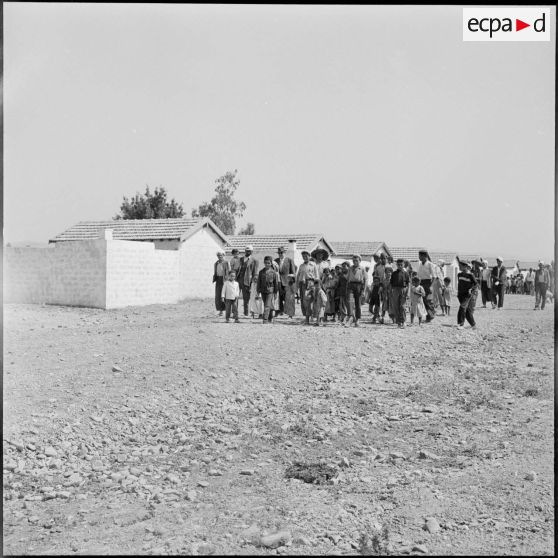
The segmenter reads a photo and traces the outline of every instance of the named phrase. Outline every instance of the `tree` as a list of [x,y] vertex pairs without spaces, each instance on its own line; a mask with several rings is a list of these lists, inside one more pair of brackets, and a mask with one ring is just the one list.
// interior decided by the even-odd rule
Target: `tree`
[[246,227],[240,230],[239,235],[254,235],[255,233],[255,226],[254,224],[249,222],[250,223],[247,223]]
[[145,194],[142,195],[138,192],[130,201],[127,197],[123,197],[123,202],[120,208],[121,213],[114,217],[115,220],[124,219],[153,219],[180,218],[184,216],[183,205],[176,202],[174,198],[169,202],[167,199],[167,193],[164,187],[155,188],[152,194],[147,184]]
[[236,218],[242,216],[246,207],[245,203],[234,199],[234,195],[240,183],[239,179],[236,178],[237,170],[233,172],[229,172],[215,180],[216,186],[215,191],[215,195],[210,202],[204,203],[197,208],[192,210],[192,217],[209,217],[221,230],[225,235],[233,235],[235,231]]

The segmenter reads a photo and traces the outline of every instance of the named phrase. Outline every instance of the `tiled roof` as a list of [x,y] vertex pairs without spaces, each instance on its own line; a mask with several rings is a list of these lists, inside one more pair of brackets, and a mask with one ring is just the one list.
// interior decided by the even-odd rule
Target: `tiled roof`
[[390,255],[390,250],[383,241],[373,242],[359,241],[349,242],[333,241],[330,243],[334,250],[336,255],[340,257],[345,256],[350,256],[357,253],[363,257],[370,257],[378,252],[378,250],[382,249]]
[[334,251],[332,245],[320,234],[294,234],[290,235],[278,234],[273,235],[232,235],[227,237],[228,243],[227,252],[235,248],[242,252],[247,244],[253,245],[254,252],[263,252],[267,251],[275,253],[279,246],[284,246],[287,250],[290,239],[296,240],[296,244],[297,250],[313,250],[321,239],[330,248],[330,252]]
[[456,252],[448,252],[430,251],[429,254],[433,262],[437,264],[439,260],[443,260],[447,264],[452,264],[454,261],[457,254]]
[[184,240],[206,224],[212,227],[219,236],[226,242],[225,236],[210,219],[174,218],[167,219],[150,219],[124,220],[96,221],[80,222],[53,238],[48,242],[91,240],[98,239],[102,231],[106,229],[112,229],[114,240],[133,240],[137,241],[156,240]]
[[391,247],[390,250],[392,256],[396,261],[398,258],[402,258],[411,262],[415,262],[419,261],[418,256],[419,250],[427,250],[423,247]]

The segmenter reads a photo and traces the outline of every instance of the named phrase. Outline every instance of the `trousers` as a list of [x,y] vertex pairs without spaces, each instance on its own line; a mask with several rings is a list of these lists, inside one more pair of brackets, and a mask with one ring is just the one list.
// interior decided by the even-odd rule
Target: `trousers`
[[435,316],[435,311],[432,298],[432,292],[431,288],[432,284],[432,279],[424,279],[420,281],[420,285],[424,288],[425,294],[423,298],[426,311],[427,314],[426,321],[432,320]]
[[226,299],[225,302],[225,317],[227,321],[230,319],[231,311],[235,320],[238,320],[238,299]]
[[362,283],[348,283],[347,288],[347,299],[346,297],[347,312],[349,316],[353,316],[356,321],[360,320],[361,316],[361,307]]
[[392,286],[391,293],[392,300],[391,306],[391,310],[395,316],[395,320],[397,324],[404,324],[406,319],[406,303],[408,287],[400,287]]
[[497,304],[499,308],[503,307],[504,298],[505,286],[501,281],[498,285],[493,285],[492,289],[492,304],[495,305]]
[[470,295],[458,295],[458,300],[460,304],[457,317],[458,325],[464,325],[465,319],[472,327],[476,325],[475,324],[474,315],[473,317],[475,306],[476,300],[476,296]]
[[547,285],[546,283],[537,283],[535,295],[536,295],[535,304],[535,308],[541,307],[541,310],[545,308]]

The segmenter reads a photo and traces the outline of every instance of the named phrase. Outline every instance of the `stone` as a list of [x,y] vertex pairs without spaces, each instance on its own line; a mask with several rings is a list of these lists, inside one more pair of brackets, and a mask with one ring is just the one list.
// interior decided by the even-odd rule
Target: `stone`
[[3,468],[9,471],[14,471],[17,467],[17,462],[13,460],[9,460],[4,463]]
[[398,452],[392,452],[391,451],[390,456],[392,459],[401,459],[405,460],[406,458],[407,457],[403,454]]
[[531,471],[525,475],[525,480],[532,481],[536,481],[537,477],[537,473],[533,471]]
[[425,524],[424,529],[428,531],[430,533],[435,533],[439,531],[440,530],[440,526],[436,518],[432,517],[429,517],[425,519]]
[[173,484],[178,484],[180,483],[180,479],[177,475],[173,473],[168,473],[165,478],[170,482]]
[[425,459],[438,460],[441,458],[440,457],[433,453],[425,450],[421,450],[417,453],[420,459]]
[[284,530],[275,533],[260,537],[260,545],[264,547],[274,549],[285,545],[286,543],[291,541],[291,535],[290,531]]
[[250,476],[254,475],[255,471],[254,469],[244,469],[240,471],[240,474],[243,475]]
[[208,473],[209,476],[221,476],[223,475],[222,471],[214,469],[210,469]]
[[200,555],[211,555],[215,553],[217,548],[213,545],[208,543],[203,543],[197,547],[197,554]]
[[66,491],[58,491],[56,494],[57,497],[64,499],[69,499],[71,495],[70,492]]
[[205,481],[199,481],[197,482],[198,486],[205,488],[209,486],[209,482]]
[[123,371],[119,366],[115,365],[112,366],[112,371],[115,372],[123,372]]
[[294,545],[305,546],[309,546],[313,543],[307,538],[303,536],[299,536],[294,539],[293,542]]
[[418,552],[425,554],[429,554],[427,553],[429,552],[426,546],[422,545],[418,544],[420,545],[414,545],[411,551]]
[[185,499],[186,497],[186,500],[193,502],[197,501],[197,494],[195,490],[189,490],[186,494]]
[[55,457],[58,455],[56,450],[51,446],[47,446],[44,451],[44,455],[48,457]]
[[102,461],[98,460],[94,460],[91,464],[91,469],[94,471],[98,472],[104,470],[104,467]]

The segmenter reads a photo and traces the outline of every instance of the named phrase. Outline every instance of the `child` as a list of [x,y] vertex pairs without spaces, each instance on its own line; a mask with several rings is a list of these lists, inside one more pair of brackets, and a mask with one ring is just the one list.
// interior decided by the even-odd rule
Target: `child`
[[460,305],[457,317],[458,325],[459,330],[463,328],[465,319],[468,321],[472,329],[477,329],[473,315],[475,306],[475,299],[474,294],[478,284],[474,276],[471,271],[472,267],[470,263],[465,261],[460,260],[459,262],[462,270],[458,275],[458,291],[457,295]]
[[337,276],[338,281],[335,293],[335,297],[337,301],[338,317],[339,322],[343,323],[347,314],[346,302],[347,288],[347,276],[348,272],[349,264],[348,262],[343,262],[342,266],[339,268],[338,277]]
[[287,277],[287,284],[285,288],[284,312],[288,315],[290,319],[295,315],[296,301],[296,296],[297,292],[295,275],[290,273]]
[[451,279],[448,277],[444,277],[444,284],[442,287],[442,303],[441,305],[443,314],[448,316],[450,315],[451,297]]
[[335,322],[335,291],[337,284],[338,280],[333,270],[326,268],[323,271],[323,289],[327,296],[327,302],[324,311],[324,322],[327,322],[328,315],[332,317],[332,321]]
[[327,295],[322,287],[319,279],[314,279],[313,283],[312,310],[312,316],[317,321],[313,324],[318,327],[322,321],[323,323],[325,307],[328,301]]
[[385,278],[383,284],[382,314],[379,323],[383,324],[386,311],[394,324],[395,318],[394,314],[391,309],[391,287],[390,283],[391,277],[393,270],[391,267],[386,267],[385,272]]
[[264,268],[258,273],[257,287],[257,291],[261,296],[264,304],[263,319],[263,323],[273,323],[274,307],[274,298],[279,289],[279,285],[278,274],[272,265],[273,263],[271,256],[266,256],[264,259]]
[[[383,297],[383,287],[380,276],[376,275],[373,278],[372,288],[370,292],[369,311],[373,314],[372,323],[376,323],[379,319],[380,310],[381,304]],[[385,272],[384,274],[384,280],[385,278]]]
[[238,300],[240,293],[240,288],[238,282],[236,282],[236,275],[235,271],[230,271],[227,280],[224,282],[222,290],[222,300],[225,305],[225,317],[227,324],[230,320],[230,315],[232,310],[235,323],[239,323],[238,312]]
[[418,317],[419,325],[420,326],[422,322],[422,319],[426,317],[426,309],[423,300],[424,295],[425,297],[425,292],[424,288],[420,284],[420,280],[418,276],[414,276],[411,281],[412,284],[410,289],[411,293],[410,318],[410,323],[413,324],[415,315]]

